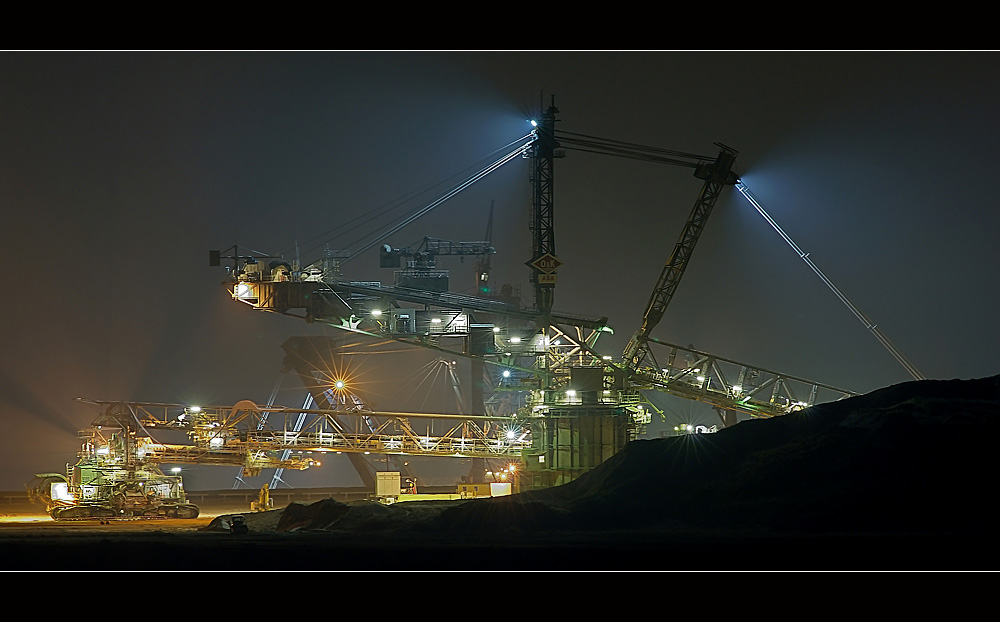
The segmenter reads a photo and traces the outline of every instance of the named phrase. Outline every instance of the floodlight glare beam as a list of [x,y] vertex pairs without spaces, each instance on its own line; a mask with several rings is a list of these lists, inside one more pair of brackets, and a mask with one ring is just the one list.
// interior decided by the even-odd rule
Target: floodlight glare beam
[[827,286],[872,333],[876,338],[905,369],[916,380],[922,380],[926,379],[895,347],[877,328],[829,279],[795,243],[782,229],[778,224],[764,209],[741,180],[737,180],[735,187],[753,206],[758,212]]

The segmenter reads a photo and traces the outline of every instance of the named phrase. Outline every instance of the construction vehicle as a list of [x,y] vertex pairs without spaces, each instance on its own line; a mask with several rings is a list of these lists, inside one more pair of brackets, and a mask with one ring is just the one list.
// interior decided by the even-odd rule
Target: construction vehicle
[[[774,418],[822,402],[850,397],[853,392],[659,340],[653,334],[670,304],[715,204],[727,186],[741,184],[734,166],[738,151],[719,142],[716,156],[661,149],[556,130],[558,111],[553,101],[527,140],[512,153],[532,160],[531,253],[528,262],[535,305],[524,309],[510,297],[464,296],[448,291],[445,273],[433,273],[438,254],[477,255],[484,269],[493,250],[489,226],[485,242],[455,243],[426,237],[420,247],[398,249],[383,243],[380,267],[400,267],[406,257],[408,272],[400,271],[393,285],[343,279],[334,256],[293,272],[290,281],[283,272],[261,270],[261,262],[276,257],[241,255],[234,244],[230,251],[210,251],[210,265],[221,266],[223,258],[232,261],[225,284],[234,299],[264,311],[284,314],[362,334],[465,357],[470,363],[472,395],[467,409],[480,414],[501,403],[516,424],[515,439],[530,439],[530,446],[521,450],[522,485],[530,489],[568,482],[618,452],[628,442],[642,436],[656,409],[644,393],[655,391],[708,404],[717,412],[724,427],[735,424],[739,415]],[[554,161],[571,149],[691,169],[703,185],[679,238],[652,291],[640,324],[617,362],[597,350],[597,338],[612,331],[606,317],[587,318],[554,311],[554,292],[563,263],[556,252],[554,220]],[[652,350],[653,345],[668,349],[659,360]],[[381,237],[394,233],[414,219],[408,218]],[[483,174],[510,160],[506,157],[484,169]],[[435,201],[415,214],[422,215],[441,201]],[[311,378],[302,377],[306,386],[318,384]],[[314,352],[334,352],[332,348],[314,348]]]
[[188,502],[181,476],[164,474],[156,461],[147,454],[148,440],[136,435],[141,426],[130,408],[106,412],[87,429],[80,432],[83,443],[76,463],[67,467],[66,475],[55,473],[36,474],[34,480],[27,485],[29,499],[46,506],[47,513],[55,520],[73,520],[97,518],[170,518],[193,519],[199,516],[200,510],[197,505]]
[[262,512],[273,509],[273,501],[269,495],[269,488],[267,484],[265,484],[260,488],[258,499],[251,502],[251,511],[256,512]]
[[[165,475],[158,465],[194,464],[239,467],[243,476],[254,477],[266,468],[303,470],[321,464],[320,457],[329,453],[360,457],[372,453],[396,456],[409,454],[514,459],[530,441],[508,437],[509,418],[425,413],[397,413],[372,411],[345,395],[324,397],[325,402],[340,409],[309,409],[278,406],[260,407],[246,399],[232,406],[188,406],[175,404],[80,400],[101,409],[91,426],[79,433],[84,440],[77,464],[67,466],[67,474],[39,473],[27,487],[31,501],[43,504],[54,519],[121,518],[197,518],[200,509],[187,501],[180,474]],[[408,421],[411,417],[448,422],[450,429],[444,434],[418,434]],[[250,509],[255,512],[273,509],[269,486],[264,484]],[[166,444],[151,437],[154,430],[165,434],[184,432],[192,442],[184,444]],[[416,478],[407,471],[411,494],[416,491]],[[375,429],[368,429],[368,423],[381,421]],[[398,475],[394,495],[400,494]]]
[[34,502],[44,504],[49,515],[56,520],[128,518],[175,518],[190,519],[197,518],[200,512],[198,506],[187,501],[181,477],[177,475],[166,475],[155,465],[146,465],[136,468],[121,464],[108,453],[81,457],[75,465],[68,466],[68,475],[53,473],[35,475],[35,481],[28,486],[29,498]]
[[243,535],[249,533],[249,527],[247,526],[245,517],[241,515],[234,515],[230,521],[230,533],[233,535]]

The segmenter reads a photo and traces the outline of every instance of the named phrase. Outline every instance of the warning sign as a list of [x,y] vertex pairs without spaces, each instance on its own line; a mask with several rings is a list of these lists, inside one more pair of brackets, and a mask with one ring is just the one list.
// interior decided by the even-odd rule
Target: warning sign
[[528,264],[543,274],[550,274],[554,272],[562,265],[561,261],[551,254],[546,253]]

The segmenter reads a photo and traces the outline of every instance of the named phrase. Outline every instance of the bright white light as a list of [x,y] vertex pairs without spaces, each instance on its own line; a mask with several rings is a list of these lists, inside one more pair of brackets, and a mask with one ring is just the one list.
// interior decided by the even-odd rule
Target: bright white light
[[69,491],[67,482],[53,482],[50,486],[50,497],[55,500],[72,501],[74,500],[73,496]]
[[173,467],[172,469],[171,467],[171,472],[175,473],[179,473],[181,472],[181,468],[179,467]]
[[533,127],[537,127],[538,124],[537,121],[533,120],[529,120],[529,122],[532,126]]
[[691,425],[687,425],[686,428],[687,431],[689,432],[693,430],[693,426]]
[[224,443],[224,439],[221,437],[214,437],[209,440],[210,447],[215,448],[221,447]]
[[371,311],[371,315],[377,317],[381,315],[382,313],[383,312],[379,309],[372,309]]
[[700,375],[698,376],[697,377],[697,381],[700,382],[704,382],[705,380],[705,376]]
[[345,384],[343,380],[337,380],[335,383],[335,388],[339,390],[344,388]]
[[109,455],[110,451],[109,447],[105,446],[98,448],[96,452],[99,455]]
[[521,342],[521,338],[519,337],[511,337],[510,340],[511,343],[519,343]]
[[239,283],[236,287],[235,293],[237,297],[242,298],[250,297],[251,289],[248,284],[244,283]]
[[516,433],[512,430],[508,430],[506,434],[506,437],[511,440],[515,438],[516,437]]
[[502,373],[503,377],[505,378],[509,378],[511,374],[510,370],[504,370]]
[[441,319],[439,318],[432,318],[431,321],[431,323],[435,324],[439,324],[441,323]]
[[576,391],[571,389],[566,391],[566,395],[571,398],[576,396]]
[[191,406],[188,410],[193,413],[197,413],[201,412],[201,407],[199,406]]
[[498,333],[500,332],[500,328],[498,327],[493,327],[493,331],[494,333]]
[[612,360],[612,356],[608,355],[604,355],[603,357],[602,355],[602,360],[604,360],[608,361]]

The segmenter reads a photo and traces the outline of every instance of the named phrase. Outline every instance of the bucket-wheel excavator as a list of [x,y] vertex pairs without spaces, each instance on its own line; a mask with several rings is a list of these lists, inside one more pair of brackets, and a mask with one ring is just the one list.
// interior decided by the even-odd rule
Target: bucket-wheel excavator
[[[117,421],[122,436],[99,440],[66,475],[41,474],[35,492],[56,519],[112,515],[197,515],[197,508],[185,501],[179,478],[163,475],[154,464],[172,461],[240,465],[251,476],[266,467],[305,469],[314,462],[286,451],[297,443],[317,451],[416,453],[483,458],[497,455],[524,460],[537,487],[560,484],[603,462],[638,435],[649,417],[642,391],[654,390],[712,405],[729,426],[740,412],[755,418],[783,415],[816,403],[851,396],[852,392],[661,341],[652,335],[672,299],[713,208],[725,187],[742,183],[733,168],[738,152],[718,142],[719,154],[713,157],[630,144],[555,130],[557,108],[552,104],[543,116],[542,123],[512,151],[441,198],[351,253],[326,249],[323,259],[308,265],[254,252],[209,251],[211,266],[231,259],[225,284],[233,299],[257,309],[471,359],[473,380],[472,415],[430,415],[461,422],[439,439],[414,434],[406,419],[416,413],[367,413],[297,409],[295,414],[314,416],[320,427],[265,428],[266,412],[246,428],[233,418],[222,420],[220,429],[194,428],[195,449],[173,449],[137,442],[137,430],[127,417]],[[553,311],[554,291],[561,262],[555,253],[553,163],[567,148],[690,168],[704,183],[685,226],[652,291],[640,325],[624,348],[620,363],[596,350],[597,337],[610,330],[606,318],[586,318]],[[437,255],[479,256],[485,283],[492,246],[489,226],[486,242],[453,242],[426,237],[418,248],[392,248],[384,238],[494,169],[518,157],[533,159],[532,254],[527,263],[535,295],[533,308],[521,308],[519,296],[496,296],[483,286],[473,297],[449,291],[447,271],[436,268]],[[381,242],[380,267],[402,267],[393,285],[343,278],[340,264]],[[492,391],[530,394],[516,410],[498,417],[486,415],[481,382],[487,366],[498,375]],[[361,415],[366,421],[352,434],[337,417]],[[501,437],[486,435],[492,420],[505,422]],[[667,356],[657,361],[649,345],[667,347]],[[185,426],[200,417],[191,412]]]
[[76,463],[68,466],[66,475],[56,473],[38,474],[28,486],[29,498],[34,502],[44,504],[49,515],[55,520],[145,518],[197,518],[200,512],[198,506],[187,501],[181,476],[164,474],[157,463],[146,459],[141,436],[137,433],[141,425],[127,410],[107,413],[96,421],[90,429],[81,432],[83,444]]

